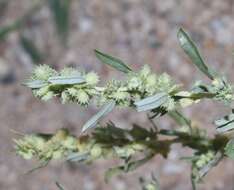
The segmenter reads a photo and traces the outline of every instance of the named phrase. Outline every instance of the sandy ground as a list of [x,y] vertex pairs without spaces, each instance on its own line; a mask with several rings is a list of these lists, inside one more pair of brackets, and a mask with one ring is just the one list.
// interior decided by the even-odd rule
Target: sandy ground
[[[41,10],[35,13],[27,27],[18,32],[11,33],[5,41],[0,42],[0,71],[0,75],[8,78],[8,80],[1,80],[0,89],[0,119],[1,123],[0,134],[0,190],[55,190],[54,181],[59,180],[69,190],[103,190],[107,189],[122,190],[133,190],[140,189],[138,185],[138,177],[143,175],[149,177],[151,172],[155,173],[160,181],[162,190],[190,190],[189,171],[189,165],[177,160],[187,152],[175,145],[167,161],[159,157],[154,158],[150,163],[130,174],[114,178],[109,184],[105,184],[103,178],[104,171],[117,161],[100,161],[89,166],[81,165],[72,165],[56,162],[45,168],[29,175],[23,175],[27,170],[35,166],[35,162],[25,161],[14,154],[12,139],[15,135],[9,130],[13,129],[22,132],[54,132],[57,128],[66,127],[78,134],[83,123],[95,112],[95,108],[82,109],[75,105],[62,105],[56,101],[44,103],[32,97],[31,92],[20,84],[26,77],[34,66],[33,62],[20,45],[19,40],[20,33],[25,33],[33,39],[37,46],[46,56],[44,63],[49,64],[57,68],[61,68],[65,65],[81,66],[88,70],[94,70],[102,75],[103,81],[119,75],[119,73],[99,63],[94,56],[93,49],[96,48],[121,58],[135,69],[139,68],[144,64],[150,64],[156,73],[166,72],[174,76],[177,81],[188,87],[197,79],[205,79],[191,64],[180,48],[176,38],[176,33],[179,27],[183,26],[192,36],[199,45],[207,63],[227,75],[233,82],[234,57],[233,53],[234,47],[234,0],[116,0],[73,0],[71,10],[71,28],[67,48],[62,47],[57,37],[48,7],[44,6]],[[207,176],[203,184],[198,187],[202,190],[234,190],[234,163],[229,160],[225,160]],[[214,109],[221,105],[203,101],[192,109],[185,109],[186,114],[196,120],[211,131],[215,129],[211,124],[212,120],[220,114],[228,111],[222,108],[219,112]],[[32,0],[9,0],[9,4],[0,14],[0,26],[10,23],[24,14],[32,4]],[[109,117],[121,127],[128,127],[130,123],[135,122],[146,125],[146,117],[131,110],[117,110]],[[164,120],[159,123],[165,127],[171,127],[169,122]]]

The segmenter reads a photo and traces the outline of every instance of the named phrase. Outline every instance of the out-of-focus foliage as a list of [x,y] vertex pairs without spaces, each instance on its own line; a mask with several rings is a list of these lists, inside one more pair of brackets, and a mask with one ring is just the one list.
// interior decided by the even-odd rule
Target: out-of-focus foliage
[[70,10],[69,12],[70,6],[70,4],[71,0],[48,0],[49,6],[51,10],[51,12],[53,16],[55,25],[58,32],[59,36],[63,43],[67,41],[66,40],[68,36],[69,30]]

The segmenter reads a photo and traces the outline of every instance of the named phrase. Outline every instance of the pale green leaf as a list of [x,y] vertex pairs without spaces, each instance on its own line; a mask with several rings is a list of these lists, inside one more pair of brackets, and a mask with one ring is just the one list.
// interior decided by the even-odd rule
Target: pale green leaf
[[24,85],[32,89],[36,89],[41,88],[47,85],[48,85],[48,83],[44,81],[38,80],[34,80],[32,81],[28,81],[21,84]]
[[103,106],[101,110],[95,115],[88,120],[84,125],[82,129],[82,133],[86,131],[91,128],[94,128],[100,119],[104,117],[114,109],[115,105],[116,105],[114,101],[111,102]]
[[169,116],[173,118],[180,126],[187,126],[191,127],[191,120],[185,117],[182,113],[177,110],[173,111],[171,111],[169,112]]
[[224,133],[234,129],[234,113],[231,114],[226,116],[222,118],[215,121],[214,122],[214,123],[217,127],[217,131],[220,133]]
[[130,73],[128,72],[132,71],[130,67],[125,64],[124,62],[119,59],[103,53],[97,50],[95,50],[96,57],[103,63],[109,65],[114,68],[120,71],[126,73]]
[[185,52],[190,58],[192,61],[199,69],[201,71],[211,79],[214,79],[215,77],[213,72],[207,67],[202,58],[197,48],[194,43],[186,32],[181,28],[178,33],[178,39],[181,46]]
[[155,109],[161,106],[168,100],[168,96],[167,94],[162,92],[163,93],[159,93],[153,96],[151,96],[136,102],[133,104],[135,105],[138,112],[146,111],[150,110]]
[[80,84],[85,83],[85,79],[81,76],[58,76],[54,77],[50,77],[48,80],[48,82],[53,83],[51,84],[61,85],[65,85]]

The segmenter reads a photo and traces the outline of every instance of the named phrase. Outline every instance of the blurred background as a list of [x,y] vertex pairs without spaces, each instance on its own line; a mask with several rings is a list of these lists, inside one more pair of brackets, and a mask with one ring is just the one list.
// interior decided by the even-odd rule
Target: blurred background
[[[81,127],[97,109],[93,107],[85,109],[75,105],[62,105],[56,100],[45,103],[38,100],[33,97],[30,90],[21,86],[21,82],[27,77],[35,65],[46,64],[58,69],[67,66],[81,67],[87,70],[94,70],[101,75],[103,81],[122,75],[101,63],[94,56],[93,49],[97,49],[120,58],[137,70],[144,64],[150,64],[155,72],[159,73],[166,72],[174,77],[178,83],[182,83],[187,88],[191,86],[196,79],[205,79],[194,67],[178,45],[176,34],[179,27],[183,27],[197,43],[207,63],[214,68],[228,76],[229,81],[234,82],[234,0],[111,0],[0,0],[0,144],[0,190],[56,190],[54,183],[57,179],[69,190],[133,190],[140,189],[138,181],[139,176],[149,177],[152,171],[158,178],[162,190],[191,190],[189,164],[179,160],[180,157],[186,155],[187,151],[178,146],[174,146],[167,161],[160,157],[156,157],[149,163],[132,173],[113,178],[109,184],[105,184],[103,177],[105,170],[118,162],[114,161],[108,161],[102,160],[88,166],[84,165],[71,165],[59,162],[53,162],[48,166],[29,175],[24,174],[38,163],[31,161],[25,161],[14,154],[12,139],[18,137],[10,131],[13,129],[24,133],[37,132],[51,133],[60,128],[64,127],[68,128],[75,134],[79,134]],[[234,163],[229,160],[225,160],[206,177],[204,183],[198,187],[202,190],[234,190]],[[211,123],[219,114],[223,115],[228,111],[220,105],[208,101],[200,103],[192,108],[188,108],[183,112],[209,131],[214,133],[214,127]],[[133,122],[146,126],[150,126],[144,114],[138,114],[134,111],[129,109],[115,110],[106,120],[110,119],[119,126],[125,128],[130,127]],[[167,128],[173,128],[172,124],[168,118],[158,120],[160,127]],[[222,109],[216,111],[217,106]]]

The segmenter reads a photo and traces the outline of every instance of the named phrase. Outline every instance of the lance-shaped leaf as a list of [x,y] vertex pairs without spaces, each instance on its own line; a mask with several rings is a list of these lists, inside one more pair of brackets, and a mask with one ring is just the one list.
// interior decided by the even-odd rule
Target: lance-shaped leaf
[[214,123],[217,127],[217,131],[220,133],[224,133],[234,129],[234,113],[231,114],[226,116],[222,118],[215,121],[214,122]]
[[103,108],[95,115],[87,121],[84,125],[82,129],[82,133],[86,131],[91,128],[95,127],[99,120],[104,117],[113,110],[115,106],[115,102],[113,101],[103,106]]
[[179,31],[177,35],[179,42],[181,46],[185,52],[190,58],[192,61],[200,70],[201,71],[211,79],[213,79],[215,78],[214,74],[205,64],[197,48],[194,43],[188,35],[183,29],[179,29]]
[[109,65],[114,68],[120,71],[126,73],[130,73],[128,72],[132,71],[132,69],[124,63],[124,62],[119,59],[106,54],[101,52],[97,50],[95,50],[96,57],[103,63]]
[[151,96],[136,102],[134,104],[136,107],[138,112],[146,111],[150,110],[155,109],[161,106],[165,103],[166,103],[168,99],[168,95],[166,93],[162,92],[163,93],[159,93],[153,96]]
[[38,80],[34,80],[32,81],[28,81],[21,84],[24,85],[32,89],[36,89],[41,88],[47,85],[48,85],[48,83],[44,81]]
[[171,116],[173,120],[174,119],[180,126],[186,126],[191,127],[191,120],[185,117],[182,113],[177,110],[173,110],[175,111],[170,111],[169,114],[170,118]]
[[48,79],[48,83],[49,82],[53,84],[60,85],[67,85],[78,84],[85,83],[85,81],[84,77],[80,76],[57,76],[55,77],[51,77]]
[[225,148],[225,155],[226,155],[230,158],[234,160],[234,138],[230,140],[227,144]]

